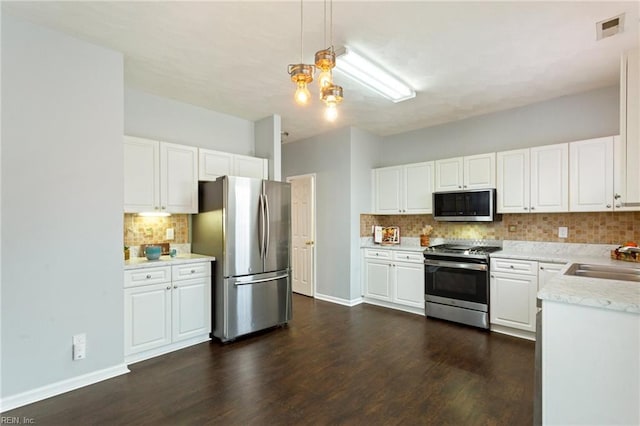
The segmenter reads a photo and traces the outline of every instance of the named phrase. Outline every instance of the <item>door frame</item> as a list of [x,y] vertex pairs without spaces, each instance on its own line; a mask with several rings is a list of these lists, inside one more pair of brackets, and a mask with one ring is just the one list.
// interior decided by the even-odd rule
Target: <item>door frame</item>
[[[312,265],[312,275],[313,279],[312,294],[310,297],[315,298],[317,286],[317,249],[316,251],[317,243],[317,232],[316,234],[317,227],[316,204],[316,173],[312,173],[308,174],[296,175],[286,177],[286,182],[290,184],[292,180],[303,178],[311,178],[311,200],[312,206],[311,210],[312,218],[312,229],[314,245],[313,244]],[[291,250],[289,255],[293,256],[293,250]],[[290,263],[293,264],[293,260],[291,257]],[[292,212],[291,213],[291,217],[293,217]]]

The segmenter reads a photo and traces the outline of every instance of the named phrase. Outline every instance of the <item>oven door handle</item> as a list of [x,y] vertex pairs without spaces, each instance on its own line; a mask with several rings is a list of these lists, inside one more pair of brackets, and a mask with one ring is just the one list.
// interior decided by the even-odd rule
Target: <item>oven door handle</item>
[[466,269],[482,271],[488,271],[488,265],[484,264],[479,264],[456,262],[444,261],[428,259],[424,261],[425,265],[435,266],[452,267],[450,268]]

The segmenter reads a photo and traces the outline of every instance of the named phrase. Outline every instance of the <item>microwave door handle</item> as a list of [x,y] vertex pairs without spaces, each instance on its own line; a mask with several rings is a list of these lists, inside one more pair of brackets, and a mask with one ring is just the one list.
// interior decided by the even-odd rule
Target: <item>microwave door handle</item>
[[442,261],[438,260],[427,259],[424,262],[425,265],[436,266],[449,267],[453,268],[474,270],[483,271],[487,271],[489,267],[485,264],[478,264],[459,262]]

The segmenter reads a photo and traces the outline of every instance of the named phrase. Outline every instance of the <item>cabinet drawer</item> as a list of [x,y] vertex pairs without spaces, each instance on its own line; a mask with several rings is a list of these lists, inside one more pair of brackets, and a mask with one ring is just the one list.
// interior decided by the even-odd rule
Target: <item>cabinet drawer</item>
[[124,287],[133,287],[137,286],[162,283],[171,281],[171,268],[167,265],[166,267],[146,268],[130,270],[125,270],[124,277]]
[[391,250],[377,249],[366,249],[365,252],[365,257],[375,258],[390,259],[391,259],[391,254],[392,256]]
[[204,262],[200,263],[194,263],[182,265],[176,265],[172,267],[173,271],[172,272],[173,281],[177,281],[182,280],[195,278],[206,277],[211,275],[211,262]]
[[393,259],[399,261],[414,263],[424,263],[424,258],[423,253],[419,252],[399,251],[393,251]]
[[537,275],[537,262],[533,261],[527,261],[508,259],[497,259],[493,258],[491,261],[491,272],[504,272],[528,275]]

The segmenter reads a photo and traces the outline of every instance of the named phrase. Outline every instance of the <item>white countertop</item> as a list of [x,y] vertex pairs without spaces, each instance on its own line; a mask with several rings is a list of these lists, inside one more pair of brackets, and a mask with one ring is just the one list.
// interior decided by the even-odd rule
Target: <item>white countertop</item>
[[362,237],[360,247],[370,249],[377,249],[400,250],[405,251],[424,252],[426,247],[420,246],[420,238],[410,237],[405,237],[400,239],[400,244],[390,245],[385,245],[373,243],[373,239],[370,237]]
[[507,249],[502,251],[490,254],[492,258],[499,258],[514,259],[566,264],[562,270],[542,289],[538,292],[537,297],[543,300],[594,307],[640,314],[640,283],[624,281],[564,275],[565,271],[574,263],[583,263],[627,267],[640,268],[640,264],[616,260],[603,256],[585,256],[568,253],[561,253],[511,250]]
[[205,261],[215,261],[215,257],[191,253],[180,254],[173,258],[167,255],[163,255],[157,260],[149,260],[145,257],[136,257],[124,261],[124,269],[126,270],[146,268],[150,267],[169,266],[183,264],[195,263]]

